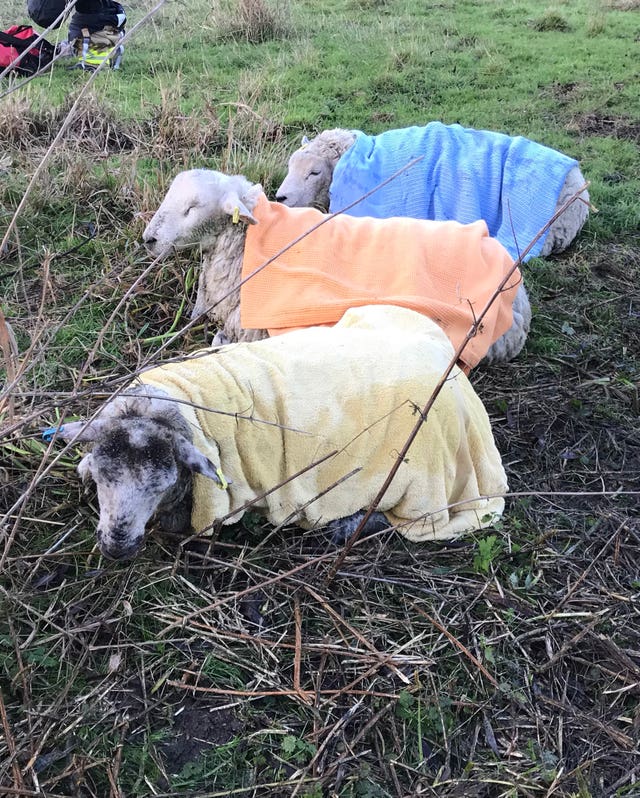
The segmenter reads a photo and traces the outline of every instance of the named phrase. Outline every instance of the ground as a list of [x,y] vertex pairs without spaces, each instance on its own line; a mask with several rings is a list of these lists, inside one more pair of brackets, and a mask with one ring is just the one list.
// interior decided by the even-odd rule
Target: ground
[[[149,771],[161,795],[182,795],[192,788],[240,789],[238,794],[309,795],[499,795],[510,785],[522,795],[632,795],[640,763],[637,750],[640,629],[637,619],[640,524],[636,509],[640,486],[640,452],[637,339],[640,299],[634,275],[640,256],[640,243],[634,235],[599,247],[586,240],[564,255],[524,266],[534,309],[533,331],[525,353],[506,367],[479,368],[472,378],[490,413],[512,492],[501,526],[478,537],[450,544],[412,545],[395,536],[358,542],[330,584],[326,579],[337,554],[326,534],[289,529],[273,534],[253,515],[212,544],[176,550],[176,541],[152,534],[142,557],[128,567],[106,567],[89,554],[95,500],[90,492],[84,505],[73,472],[65,468],[48,477],[47,490],[61,498],[53,508],[42,492],[28,513],[65,529],[79,524],[88,531],[74,560],[69,555],[9,556],[14,569],[11,629],[32,617],[43,643],[27,647],[5,696],[29,704],[41,691],[38,672],[56,665],[67,683],[44,716],[13,717],[12,735],[19,750],[25,750],[24,734],[40,740],[38,775],[66,795],[67,773],[83,776],[82,794],[96,794],[91,772],[106,768],[113,779],[131,779]],[[63,734],[64,718],[72,719],[72,679],[82,679],[85,711],[77,718],[78,734]],[[11,500],[29,481],[18,457],[6,471]],[[170,306],[157,305],[158,327]],[[124,752],[109,767],[114,749]]]
[[[86,96],[61,145],[45,156],[87,76],[56,74],[43,86],[62,101],[47,103],[34,87],[0,98],[0,235],[4,233],[36,167],[46,159],[18,224],[0,252],[0,358],[8,387],[0,387],[0,794],[54,798],[211,798],[218,796],[541,798],[635,798],[640,795],[640,453],[639,124],[636,97],[637,1],[562,3],[544,12],[536,4],[455,2],[404,4],[413,14],[400,19],[399,2],[353,0],[342,18],[342,3],[308,4],[314,40],[296,36],[259,45],[218,41],[206,60],[199,53],[212,27],[172,22],[173,8],[125,57],[126,69]],[[325,530],[271,529],[253,513],[208,541],[184,541],[150,528],[144,551],[132,563],[108,563],[95,548],[97,501],[92,486],[82,487],[75,470],[83,450],[41,440],[42,428],[90,412],[145,363],[202,346],[213,333],[201,325],[182,333],[194,299],[198,254],[186,252],[155,266],[138,242],[173,173],[184,166],[238,167],[273,193],[300,133],[336,126],[377,130],[433,118],[530,135],[579,156],[596,209],[570,251],[523,267],[533,306],[532,331],[523,353],[506,367],[478,367],[471,378],[488,411],[512,490],[500,525],[449,544],[410,544],[395,533],[360,540],[334,572],[339,553]],[[178,56],[185,71],[195,64],[198,80],[184,79],[174,68]],[[405,34],[382,52],[375,48],[397,28]],[[104,100],[119,99],[127,114]]]

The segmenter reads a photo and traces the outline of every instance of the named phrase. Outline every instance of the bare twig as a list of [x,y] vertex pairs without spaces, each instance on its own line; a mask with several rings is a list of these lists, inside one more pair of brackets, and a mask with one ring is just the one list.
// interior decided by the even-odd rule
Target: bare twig
[[482,673],[491,683],[497,689],[499,689],[499,684],[480,661],[470,652],[468,648],[461,643],[456,637],[424,610],[419,606],[411,601],[411,606],[421,615],[425,617],[455,645]]
[[[57,28],[75,7],[75,0],[70,0],[52,23],[42,31],[32,43],[31,47],[34,48],[43,41],[48,34]],[[29,52],[29,49],[26,49],[0,73],[0,81],[20,64]],[[23,86],[27,81],[19,81],[7,91],[0,94],[0,100],[12,91]],[[52,63],[60,57],[58,54],[52,61],[29,78],[35,77],[47,71],[51,68]]]
[[507,285],[522,262],[535,243],[581,194],[588,186],[587,182],[556,212],[540,230],[507,272],[457,348],[448,365],[424,406],[414,427],[396,458],[394,463],[375,498],[365,513],[358,526],[347,542],[330,570],[327,582],[332,581],[351,548],[361,535],[371,516],[375,511],[397,473],[417,435],[441,391],[459,360],[462,353],[471,339],[475,336],[479,327],[490,308]]
[[[36,184],[56,147],[75,118],[76,113],[89,89],[103,69],[110,67],[106,58],[88,78],[70,109],[58,132],[49,146],[34,173],[10,221],[0,245],[0,252],[5,247],[20,215],[24,209],[28,198],[33,188]],[[167,0],[161,0],[130,29],[120,41],[119,45],[125,42],[163,7]]]
[[[17,344],[14,336],[1,308],[0,309],[0,349],[4,359],[6,375],[8,381],[12,382],[15,378],[16,373],[15,362],[18,356]],[[9,421],[13,423],[15,403],[13,395],[0,399],[0,416],[2,416],[5,405],[7,408]]]
[[15,788],[20,791],[24,790],[24,782],[20,768],[16,758],[17,750],[13,734],[12,733],[6,711],[2,690],[0,688],[0,718],[8,750],[12,761],[11,764],[13,775]]

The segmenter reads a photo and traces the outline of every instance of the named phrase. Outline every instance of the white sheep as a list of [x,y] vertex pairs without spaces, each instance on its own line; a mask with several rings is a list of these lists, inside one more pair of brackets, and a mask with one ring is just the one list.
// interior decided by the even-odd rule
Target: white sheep
[[[500,243],[488,237],[484,221],[470,225],[409,219],[361,219],[339,215],[303,239],[238,290],[240,279],[326,216],[312,209],[290,209],[279,203],[269,203],[260,186],[239,175],[229,176],[210,170],[197,169],[178,173],[142,237],[153,256],[165,255],[173,248],[200,246],[202,263],[193,318],[207,312],[227,341],[263,339],[269,330],[336,322],[348,307],[376,302],[394,302],[425,311],[441,322],[452,339],[463,337],[512,262]],[[518,271],[509,290],[501,295],[461,358],[471,368],[486,355],[486,362],[510,360],[523,348],[529,329],[532,311]],[[327,300],[312,291],[335,291]]]
[[[387,131],[375,136],[339,128],[323,131],[310,141],[304,136],[302,146],[290,156],[287,175],[277,191],[276,199],[291,207],[315,207],[324,211],[338,211],[360,197],[418,156],[423,156],[421,161],[347,212],[354,215],[382,217],[404,215],[430,219],[455,219],[464,223],[484,217],[491,234],[501,242],[515,259],[560,207],[586,183],[576,161],[563,154],[525,138],[433,122],[426,126]],[[585,189],[581,196],[555,221],[525,259],[560,252],[571,244],[588,217],[588,193]]]
[[[96,481],[100,513],[97,534],[100,550],[111,559],[130,558],[140,549],[147,522],[154,516],[167,531],[205,533],[217,522],[232,524],[241,518],[249,503],[272,524],[295,523],[305,529],[328,524],[340,540],[348,536],[378,492],[419,417],[415,408],[423,406],[453,355],[452,345],[437,324],[421,314],[402,307],[377,305],[350,309],[336,326],[310,328],[256,342],[232,344],[213,354],[209,350],[144,372],[131,386],[101,409],[93,420],[67,423],[58,430],[63,439],[94,442],[78,467],[82,478]],[[448,538],[492,524],[503,512],[507,481],[486,411],[465,375],[457,367],[448,379],[371,520],[374,529],[393,527],[411,541]]]

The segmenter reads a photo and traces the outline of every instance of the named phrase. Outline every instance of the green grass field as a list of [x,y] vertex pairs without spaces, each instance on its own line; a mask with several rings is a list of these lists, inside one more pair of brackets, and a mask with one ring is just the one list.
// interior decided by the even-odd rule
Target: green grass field
[[[640,344],[640,4],[635,0],[559,0],[555,3],[485,0],[256,0],[167,3],[157,10],[148,1],[127,5],[131,35],[120,71],[89,75],[58,61],[51,73],[24,84],[3,80],[0,86],[0,788],[0,795],[90,798],[330,797],[601,798],[640,796]],[[339,125],[374,132],[437,120],[527,136],[579,158],[596,210],[568,253],[523,267],[535,315],[525,351],[508,366],[476,369],[471,378],[490,414],[512,491],[500,527],[453,544],[410,544],[399,536],[359,540],[331,582],[327,578],[338,554],[325,531],[272,530],[252,513],[213,541],[188,544],[151,532],[143,552],[129,564],[102,559],[95,544],[97,498],[84,492],[75,470],[82,449],[43,442],[40,431],[63,418],[86,415],[143,364],[203,346],[211,335],[202,325],[183,332],[195,294],[199,254],[184,252],[145,274],[152,261],[140,244],[142,231],[176,172],[196,165],[245,174],[272,195],[301,136]],[[0,29],[27,21],[22,0],[0,0]]]

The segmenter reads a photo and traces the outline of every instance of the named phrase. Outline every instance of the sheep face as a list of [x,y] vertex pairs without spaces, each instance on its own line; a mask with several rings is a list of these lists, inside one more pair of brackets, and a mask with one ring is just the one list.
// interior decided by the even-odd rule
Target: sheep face
[[292,154],[288,163],[288,171],[287,175],[277,191],[276,200],[290,207],[314,207],[326,212],[329,206],[329,191],[336,160],[316,154],[311,148],[303,147]]
[[183,248],[199,245],[205,249],[213,246],[219,234],[229,223],[229,218],[248,223],[257,223],[251,212],[262,190],[260,184],[252,184],[241,175],[230,176],[211,170],[196,169],[179,173],[173,180],[165,197],[143,234],[143,239],[150,253],[156,257],[164,256],[173,248]]
[[[91,478],[96,483],[100,512],[97,534],[98,546],[106,557],[116,560],[130,559],[141,547],[147,522],[155,515],[165,529],[173,531],[187,531],[189,526],[191,473],[198,472],[220,482],[215,466],[183,436],[170,429],[167,425],[146,417],[126,417],[121,419],[93,422],[83,428],[81,440],[95,440],[94,448],[80,463],[78,470],[84,481]],[[65,426],[65,437],[71,437],[82,422]],[[189,500],[188,513],[183,510],[185,497]]]
[[96,484],[100,511],[97,533],[98,545],[104,555],[113,560],[126,559],[134,555],[142,544],[146,524],[164,501],[170,497],[182,471],[174,455],[173,447],[164,430],[153,421],[138,419],[111,424],[96,442],[93,451],[84,457],[79,467],[79,471],[84,480],[92,478]]

